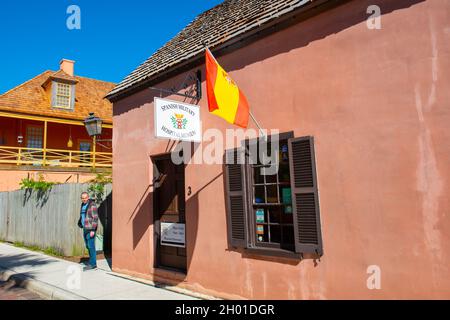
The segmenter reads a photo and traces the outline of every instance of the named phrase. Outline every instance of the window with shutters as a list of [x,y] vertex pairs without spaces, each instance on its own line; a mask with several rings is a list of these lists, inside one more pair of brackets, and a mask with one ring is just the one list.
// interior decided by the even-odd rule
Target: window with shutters
[[[320,217],[313,137],[293,138],[293,132],[288,132],[275,137],[268,137],[268,153],[276,152],[276,170],[270,172],[269,166],[262,163],[259,158],[250,154],[255,153],[260,154],[261,140],[254,140],[246,141],[243,148],[227,151],[227,157],[233,159],[232,163],[226,161],[225,170],[225,179],[227,195],[227,210],[229,243],[233,247],[257,251],[262,254],[286,253],[299,254],[309,253],[321,256],[323,254],[320,225]],[[271,143],[272,139],[277,139],[278,143],[273,145],[273,150]],[[256,145],[256,149],[252,149],[251,145]]]

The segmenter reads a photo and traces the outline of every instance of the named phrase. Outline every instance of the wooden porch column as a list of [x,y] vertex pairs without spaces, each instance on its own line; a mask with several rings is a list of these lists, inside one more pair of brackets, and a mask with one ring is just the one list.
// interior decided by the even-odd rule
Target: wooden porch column
[[46,121],[44,121],[44,130],[43,147],[44,151],[43,152],[43,166],[47,165],[46,164],[46,157],[47,141],[47,126],[48,122]]
[[96,162],[96,136],[94,136],[93,139],[93,167],[95,170]]

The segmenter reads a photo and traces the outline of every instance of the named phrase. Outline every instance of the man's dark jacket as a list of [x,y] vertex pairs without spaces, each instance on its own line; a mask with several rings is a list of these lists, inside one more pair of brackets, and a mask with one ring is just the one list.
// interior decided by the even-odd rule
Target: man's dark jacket
[[[82,225],[81,218],[81,207],[80,210],[80,217],[78,221],[78,225],[80,228],[84,228],[84,230],[89,231],[96,231],[98,226],[98,219],[99,219],[98,215],[98,211],[97,207],[95,203],[92,199],[89,199],[89,202],[88,207],[86,211],[86,214],[84,222],[84,226]],[[83,204],[81,204],[82,208]]]

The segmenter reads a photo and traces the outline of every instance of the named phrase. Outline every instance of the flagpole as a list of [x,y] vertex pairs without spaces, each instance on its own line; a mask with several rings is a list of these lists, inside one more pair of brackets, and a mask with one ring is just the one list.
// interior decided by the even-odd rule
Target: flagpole
[[254,116],[250,110],[249,109],[249,114],[252,119],[256,125],[259,129],[260,130],[260,134],[264,137],[266,137],[266,135],[259,124]]

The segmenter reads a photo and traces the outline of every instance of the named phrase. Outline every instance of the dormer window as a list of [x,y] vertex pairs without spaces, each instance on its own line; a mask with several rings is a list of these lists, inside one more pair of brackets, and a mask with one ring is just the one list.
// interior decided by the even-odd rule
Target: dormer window
[[70,108],[70,100],[71,96],[70,91],[70,85],[61,83],[56,83],[57,87],[56,100],[56,107],[66,108]]
[[75,89],[73,84],[69,84],[60,82],[53,81],[52,96],[52,107],[57,108],[68,109],[73,110],[75,98],[74,95]]

